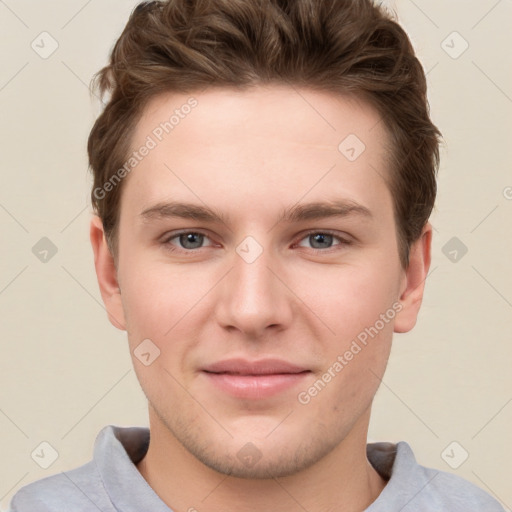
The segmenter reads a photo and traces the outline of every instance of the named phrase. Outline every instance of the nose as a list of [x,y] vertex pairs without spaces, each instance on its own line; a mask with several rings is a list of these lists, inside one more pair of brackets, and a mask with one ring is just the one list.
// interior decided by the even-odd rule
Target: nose
[[232,269],[221,282],[217,298],[216,315],[217,320],[224,329],[237,330],[249,338],[255,339],[265,337],[270,329],[280,331],[289,327],[292,321],[293,303],[293,295],[286,283],[286,277],[277,258],[272,255],[270,251],[264,250],[253,262],[241,252],[234,254]]

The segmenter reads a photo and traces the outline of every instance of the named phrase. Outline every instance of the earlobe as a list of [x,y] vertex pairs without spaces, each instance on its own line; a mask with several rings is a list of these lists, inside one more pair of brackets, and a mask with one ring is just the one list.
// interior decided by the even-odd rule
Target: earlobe
[[121,299],[121,292],[118,281],[114,260],[105,238],[102,221],[96,214],[91,220],[90,227],[90,239],[94,255],[94,262],[96,273],[101,295],[110,321],[115,327],[121,330],[126,330],[125,323],[124,312]]
[[408,267],[404,272],[404,278],[399,300],[403,308],[396,317],[394,327],[394,332],[403,333],[410,331],[415,325],[423,297],[426,278],[430,267],[431,257],[432,226],[428,222],[424,227],[420,236],[411,246],[410,250]]

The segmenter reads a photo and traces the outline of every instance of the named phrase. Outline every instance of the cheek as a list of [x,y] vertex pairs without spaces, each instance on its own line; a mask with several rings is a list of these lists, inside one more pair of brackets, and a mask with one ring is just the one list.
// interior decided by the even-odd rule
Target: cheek
[[[189,372],[188,354],[194,351],[204,338],[201,333],[204,329],[212,308],[212,299],[209,292],[217,280],[213,272],[197,268],[194,272],[187,271],[183,266],[166,264],[162,262],[144,262],[133,257],[126,260],[124,270],[126,276],[122,294],[130,349],[133,362],[139,381],[147,393],[158,393],[159,383],[166,383],[164,389],[174,389],[176,394],[182,393],[170,375],[181,375],[180,380],[185,382]],[[138,347],[148,338],[154,344],[159,357],[147,368],[137,359]]]
[[391,347],[394,321],[396,314],[396,276],[390,272],[381,272],[374,266],[341,269],[327,281],[329,285],[325,292],[310,296],[315,310],[332,331],[318,339],[318,347],[323,363],[322,373],[315,376],[313,395],[319,389],[322,397],[311,399],[317,402],[316,407],[355,412],[360,412],[369,405],[378,387],[385,370]]
[[[363,330],[372,326],[385,314],[387,328],[394,318],[393,304],[397,301],[397,275],[389,271],[381,271],[377,265],[373,264],[332,268],[325,272],[318,273],[306,280],[302,279],[297,281],[295,289],[300,297],[331,331],[332,338],[347,341],[355,337]],[[379,321],[379,331],[384,329]]]
[[148,336],[152,335],[161,339],[172,327],[183,319],[201,300],[211,287],[207,273],[196,272],[192,274],[178,265],[170,265],[160,261],[153,261],[147,262],[134,256],[126,259],[124,263],[122,278],[123,285],[122,292],[123,304],[128,324],[132,330]]
[[331,346],[322,373],[315,375],[297,397],[298,401],[304,409],[304,413],[313,418],[329,418],[332,413],[336,414],[335,418],[341,428],[346,428],[346,421],[350,418],[354,421],[369,407],[379,386],[387,364],[391,346],[392,331],[389,323],[380,331],[361,331],[367,336],[363,343],[358,337],[340,340],[336,346]]

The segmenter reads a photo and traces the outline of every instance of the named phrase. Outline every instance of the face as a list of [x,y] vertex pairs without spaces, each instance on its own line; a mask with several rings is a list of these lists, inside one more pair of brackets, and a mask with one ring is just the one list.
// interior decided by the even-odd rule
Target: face
[[[245,91],[218,89],[190,95],[167,94],[152,99],[138,125],[132,143],[133,150],[148,143],[148,135],[156,143],[124,180],[120,212],[117,273],[109,275],[99,267],[107,254],[96,247],[98,276],[109,314],[116,325],[127,330],[135,371],[149,402],[151,423],[177,440],[201,462],[222,473],[251,478],[290,475],[314,464],[351,436],[366,437],[370,406],[387,363],[393,331],[406,331],[413,325],[419,305],[418,290],[428,259],[425,244],[412,254],[409,272],[400,267],[392,198],[386,183],[387,134],[375,110],[355,98],[276,86]],[[161,125],[177,110],[172,129],[167,134]]]

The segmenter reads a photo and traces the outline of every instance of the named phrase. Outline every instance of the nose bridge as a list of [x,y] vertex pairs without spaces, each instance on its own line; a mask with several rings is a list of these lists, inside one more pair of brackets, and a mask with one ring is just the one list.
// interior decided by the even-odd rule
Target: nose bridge
[[252,237],[247,237],[236,247],[236,253],[233,258],[233,268],[226,278],[223,288],[223,292],[217,307],[218,319],[225,327],[232,326],[242,331],[255,335],[270,326],[283,326],[289,322],[291,316],[290,299],[286,288],[275,275],[279,270],[280,264],[272,250],[262,246]]
[[273,291],[275,277],[269,269],[272,264],[272,259],[269,251],[265,251],[253,261],[244,259],[244,257],[239,255],[235,259],[235,263],[232,293],[239,294],[239,299],[249,304],[253,302],[259,298],[264,298],[274,294]]

